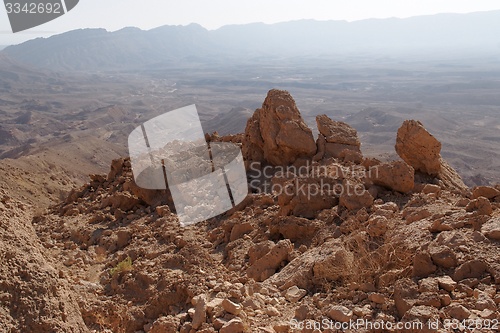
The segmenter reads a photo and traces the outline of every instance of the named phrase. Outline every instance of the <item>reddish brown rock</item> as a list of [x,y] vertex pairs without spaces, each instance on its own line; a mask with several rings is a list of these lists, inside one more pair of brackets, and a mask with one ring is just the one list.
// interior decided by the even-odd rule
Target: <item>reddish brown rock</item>
[[373,205],[374,199],[372,195],[365,189],[363,185],[357,184],[350,184],[344,181],[343,191],[339,199],[339,205],[344,207],[351,211],[355,211],[359,210],[363,208],[367,208]]
[[257,281],[263,281],[273,275],[280,266],[282,262],[286,261],[288,258],[288,254],[292,251],[293,247],[289,240],[280,240],[270,251],[260,258],[256,260],[254,264],[248,268],[247,273],[248,277],[252,278]]
[[397,135],[395,149],[400,157],[417,171],[433,176],[441,180],[444,186],[462,193],[466,193],[469,189],[463,182],[459,174],[440,156],[441,147],[441,143],[425,129],[421,122],[414,120],[406,120],[399,129]]
[[410,165],[414,167],[416,171],[420,171],[432,175],[437,176],[441,169],[440,157],[441,143],[425,129],[421,122],[413,120],[406,120],[399,129],[397,134],[396,151],[400,157]]
[[293,163],[300,158],[312,158],[316,152],[316,144],[313,137],[311,129],[307,126],[303,120],[292,96],[286,91],[274,89],[269,91],[267,96],[261,108],[256,110],[252,117],[248,120],[245,132],[245,137],[243,141],[243,154],[247,163],[253,161],[267,163],[274,165],[288,165]]
[[403,317],[407,311],[411,309],[416,302],[416,298],[418,297],[418,288],[417,284],[413,281],[409,279],[402,279],[397,281],[394,287],[394,300],[397,311],[399,316]]
[[395,161],[393,162],[380,164],[370,168],[368,174],[369,178],[374,184],[382,186],[398,192],[406,193],[411,191],[414,186],[414,169],[404,161]]
[[478,186],[473,189],[472,194],[472,199],[476,199],[480,197],[484,197],[490,200],[494,199],[495,197],[500,196],[500,191],[493,187],[487,186]]
[[360,149],[360,142],[356,130],[346,123],[332,120],[327,115],[320,115],[315,118],[316,120],[319,132],[317,144],[318,144],[318,152],[324,152],[322,156],[315,156],[316,159],[333,157],[356,161],[361,161],[362,157]]

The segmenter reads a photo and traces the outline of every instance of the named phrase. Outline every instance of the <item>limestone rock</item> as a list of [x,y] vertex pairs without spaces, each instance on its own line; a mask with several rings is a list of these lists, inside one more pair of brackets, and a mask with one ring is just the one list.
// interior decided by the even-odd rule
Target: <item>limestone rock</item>
[[456,288],[457,284],[451,277],[445,275],[437,278],[438,284],[440,288],[449,292],[453,291]]
[[307,218],[314,218],[321,210],[331,208],[338,204],[338,199],[335,193],[335,188],[332,183],[332,179],[325,178],[301,177],[296,177],[284,182],[282,185],[277,187],[281,190],[278,194],[278,204],[280,207],[280,214],[285,216],[292,215]]
[[152,324],[151,329],[147,332],[150,333],[175,333],[178,331],[178,327],[180,326],[180,319],[172,316],[163,316],[161,317],[160,317]]
[[334,121],[325,115],[320,115],[316,117],[316,120],[319,132],[326,138],[326,142],[342,144],[360,147],[360,143],[359,139],[357,135],[357,131],[349,125],[343,122],[338,121]]
[[248,120],[245,132],[245,137],[243,141],[243,154],[247,163],[253,161],[267,163],[274,165],[288,165],[293,163],[299,158],[312,158],[316,152],[316,144],[313,137],[311,129],[307,126],[303,120],[292,96],[286,91],[274,89],[269,91],[267,96],[261,108],[256,110],[252,117]]
[[339,245],[340,246],[333,246],[330,248],[326,248],[320,253],[321,255],[313,266],[313,274],[316,279],[331,281],[335,281],[341,279],[352,266],[354,259],[353,253],[347,250]]
[[483,197],[478,198],[470,201],[468,205],[466,207],[466,211],[469,212],[475,211],[480,215],[486,215],[488,216],[492,214],[493,210],[492,206],[490,202],[487,198]]

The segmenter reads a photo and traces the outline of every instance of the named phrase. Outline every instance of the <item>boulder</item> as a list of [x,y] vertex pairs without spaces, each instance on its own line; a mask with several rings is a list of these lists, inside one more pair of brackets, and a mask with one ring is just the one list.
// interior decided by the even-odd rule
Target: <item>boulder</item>
[[483,234],[490,239],[495,240],[500,240],[500,218],[493,218],[486,222],[481,228],[481,233]]
[[416,170],[431,175],[437,176],[441,170],[440,156],[441,148],[441,143],[425,129],[420,121],[412,120],[406,120],[398,130],[395,149],[399,156]]
[[267,163],[273,165],[286,165],[293,164],[298,158],[312,158],[316,152],[316,144],[311,130],[305,123],[302,118],[293,98],[287,91],[274,89],[269,91],[267,96],[261,108],[256,110],[247,123],[243,143],[243,155],[247,163],[256,162]]
[[369,179],[375,184],[396,191],[404,193],[410,192],[414,187],[414,169],[404,161],[395,161],[393,162],[380,164],[370,168],[368,174]]
[[477,199],[480,197],[484,197],[490,200],[494,199],[495,197],[500,196],[500,190],[497,189],[493,187],[487,186],[478,186],[473,189],[472,194],[472,199]]
[[440,155],[441,147],[441,143],[425,129],[420,121],[412,120],[406,120],[398,130],[395,149],[399,156],[407,163],[414,168],[416,172],[420,172],[437,178],[443,183],[444,187],[464,194],[469,190],[459,175]]

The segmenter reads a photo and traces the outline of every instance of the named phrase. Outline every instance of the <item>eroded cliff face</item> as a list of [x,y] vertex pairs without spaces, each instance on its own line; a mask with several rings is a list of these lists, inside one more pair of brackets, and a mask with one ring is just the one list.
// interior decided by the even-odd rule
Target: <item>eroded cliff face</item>
[[[211,141],[223,141],[241,144],[247,161],[260,161],[261,175],[248,175],[253,191],[240,206],[218,217],[184,228],[180,228],[168,191],[149,191],[138,188],[134,183],[129,159],[115,160],[108,175],[92,175],[89,183],[71,193],[66,200],[23,226],[3,221],[1,245],[7,265],[2,272],[1,315],[12,328],[31,317],[45,318],[45,313],[53,314],[50,328],[62,333],[94,330],[98,332],[301,332],[296,323],[345,322],[360,319],[389,322],[458,319],[494,319],[499,317],[500,253],[500,186],[467,189],[440,156],[439,144],[419,122],[405,122],[397,135],[397,150],[402,160],[383,163],[373,158],[364,158],[359,151],[360,143],[356,131],[348,125],[323,116],[318,117],[319,136],[316,143],[289,93],[273,89],[248,123],[244,136],[206,136]],[[15,212],[28,221],[22,207],[10,206],[0,199],[0,212]],[[17,304],[36,304],[40,299],[45,306],[19,312],[18,319],[13,317]],[[3,291],[8,284],[25,286],[19,291]],[[24,229],[26,237],[13,236],[14,229]],[[44,279],[43,288],[27,288]]]

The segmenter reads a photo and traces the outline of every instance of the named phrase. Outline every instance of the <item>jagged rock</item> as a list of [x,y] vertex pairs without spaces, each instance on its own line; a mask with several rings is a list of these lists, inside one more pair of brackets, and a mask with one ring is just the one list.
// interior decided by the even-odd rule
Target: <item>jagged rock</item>
[[402,322],[413,322],[411,323],[419,322],[423,324],[423,328],[421,329],[405,330],[405,332],[409,332],[414,333],[423,332],[428,333],[433,332],[437,332],[437,330],[432,330],[427,323],[431,320],[436,321],[434,320],[439,320],[439,311],[434,307],[422,305],[417,305],[419,306],[414,306],[406,312],[402,319]]
[[458,282],[468,278],[480,278],[485,272],[488,268],[488,265],[484,261],[475,259],[476,260],[471,260],[464,263],[457,268],[456,267],[453,279]]
[[266,282],[283,290],[296,286],[299,288],[308,290],[315,285],[322,285],[325,280],[334,281],[341,280],[349,275],[353,263],[354,255],[348,251],[338,242],[334,240],[330,240],[294,259],[279,272],[266,281]]
[[451,292],[456,288],[457,284],[452,278],[446,275],[445,276],[437,277],[438,284],[440,288],[449,292]]
[[457,263],[457,258],[455,252],[446,246],[440,246],[436,247],[430,247],[429,251],[433,262],[437,265],[446,268],[451,268],[456,267]]
[[127,192],[122,192],[120,193],[116,193],[106,198],[102,202],[102,206],[103,208],[111,206],[113,210],[119,209],[126,212],[132,209],[141,203],[141,200],[131,194]]
[[468,318],[471,314],[471,312],[466,308],[462,305],[454,303],[444,308],[443,309],[442,311],[452,318],[460,320],[464,320]]
[[281,240],[267,253],[263,256],[255,261],[255,263],[248,268],[247,273],[248,277],[252,278],[257,281],[263,281],[273,275],[280,266],[282,262],[288,260],[288,254],[293,250],[293,246],[289,240]]
[[407,311],[411,309],[416,302],[416,298],[418,297],[418,288],[417,284],[413,281],[409,279],[402,279],[397,281],[394,287],[394,300],[397,311],[399,316],[403,317]]
[[477,297],[475,308],[480,311],[482,311],[486,309],[494,311],[498,310],[497,309],[497,307],[495,303],[491,298],[489,295],[484,292],[478,292]]
[[413,276],[418,277],[426,277],[435,272],[437,268],[433,263],[430,255],[426,252],[419,252],[414,256],[413,261]]
[[269,91],[267,96],[261,108],[256,110],[252,117],[248,120],[245,132],[245,137],[243,143],[243,156],[248,164],[252,161],[266,163],[273,165],[286,165],[293,164],[298,158],[312,158],[316,152],[316,144],[313,137],[311,129],[305,124],[295,103],[291,95],[286,91],[274,89]]
[[368,234],[372,237],[379,237],[385,234],[388,228],[388,221],[386,217],[382,216],[376,216],[376,215],[370,217],[367,222],[367,230]]
[[206,314],[207,308],[205,296],[201,295],[193,299],[193,302],[195,302],[195,309],[192,322],[192,326],[195,330],[196,329],[200,328],[202,324],[206,322]]
[[[360,148],[360,142],[356,130],[346,123],[338,121],[334,121],[325,115],[320,115],[315,118],[316,120],[319,132],[317,143],[318,147],[318,152],[323,152],[322,156],[316,154],[315,159],[327,158],[331,157],[358,160],[362,159]],[[353,154],[346,152],[346,150],[351,151],[358,154]]]
[[316,120],[319,132],[325,137],[326,142],[330,143],[334,143],[360,147],[360,142],[356,130],[349,125],[343,122],[338,121],[334,121],[325,115],[317,115]]
[[427,194],[431,194],[431,193],[435,194],[439,194],[441,191],[441,187],[437,185],[431,184],[427,184],[423,187],[422,192],[422,193]]
[[368,174],[370,179],[374,184],[382,186],[398,192],[406,193],[411,191],[414,186],[414,169],[404,161],[395,161],[393,162],[380,164],[370,168]]
[[240,238],[244,235],[251,232],[253,228],[252,224],[248,222],[244,223],[236,223],[231,230],[230,239],[230,241],[234,241]]
[[370,295],[369,293],[368,299],[372,302],[373,302],[377,304],[383,304],[386,302],[386,298],[383,294],[377,293],[371,293]]
[[398,131],[395,149],[399,156],[416,170],[432,175],[437,176],[441,170],[440,154],[441,150],[441,143],[425,129],[420,121],[410,120],[405,120]]
[[466,193],[469,189],[463,182],[461,178],[458,174],[440,155],[441,147],[441,143],[425,129],[421,122],[414,120],[406,120],[398,130],[395,149],[400,157],[417,171],[433,176],[441,180],[444,186],[462,193]]

